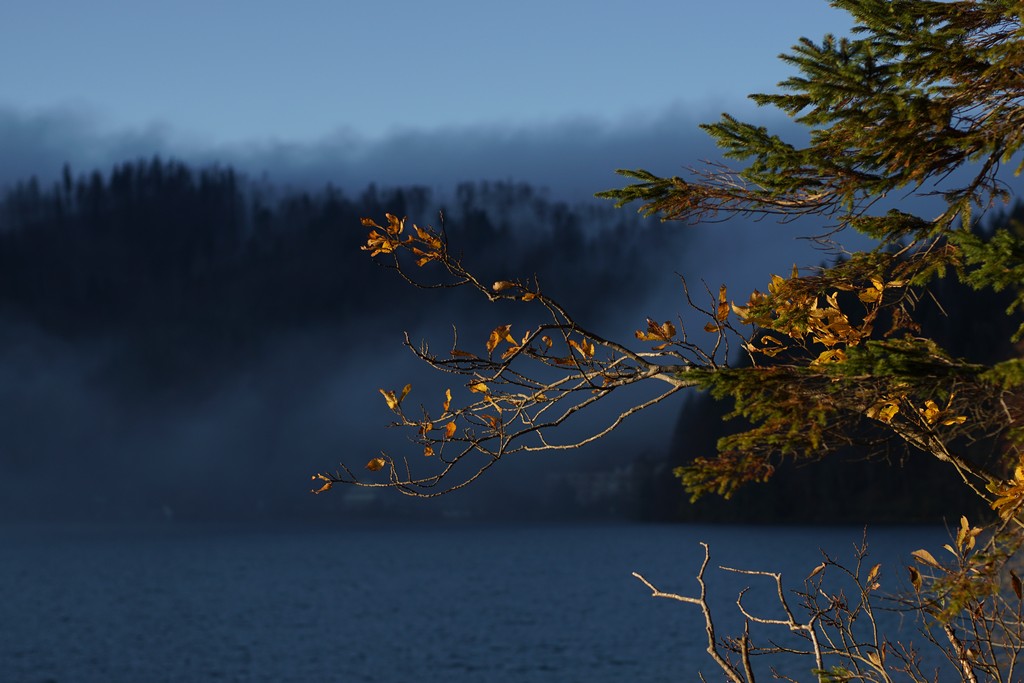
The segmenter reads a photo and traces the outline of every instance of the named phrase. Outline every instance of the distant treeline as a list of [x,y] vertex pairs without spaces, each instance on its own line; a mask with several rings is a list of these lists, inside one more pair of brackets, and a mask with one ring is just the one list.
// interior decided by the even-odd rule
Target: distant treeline
[[318,191],[286,190],[242,177],[229,167],[192,168],[182,163],[154,158],[76,176],[66,165],[60,181],[45,188],[34,178],[10,188],[0,202],[0,312],[65,338],[112,335],[132,338],[137,355],[126,373],[155,383],[186,380],[258,347],[270,334],[320,325],[362,325],[381,315],[412,325],[431,311],[443,325],[470,317],[467,311],[486,302],[460,298],[458,315],[444,314],[443,300],[424,297],[393,274],[385,273],[359,247],[367,238],[361,217],[383,218],[385,211],[437,227],[441,216],[452,245],[479,271],[496,279],[538,276],[545,290],[568,299],[584,318],[601,316],[644,282],[642,263],[654,244],[681,237],[652,220],[641,224],[634,213],[597,205],[572,206],[548,200],[543,192],[518,183],[465,183],[444,198],[423,187],[381,189],[371,185],[355,196],[329,185]]

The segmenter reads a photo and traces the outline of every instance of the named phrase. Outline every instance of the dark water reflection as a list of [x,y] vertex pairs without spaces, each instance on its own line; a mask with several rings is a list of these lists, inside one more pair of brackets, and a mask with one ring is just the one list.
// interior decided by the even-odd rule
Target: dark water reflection
[[[849,560],[862,529],[611,525],[577,526],[412,526],[288,529],[134,528],[7,526],[0,533],[0,680],[34,682],[285,681],[521,681],[526,683],[694,680],[699,669],[719,679],[706,659],[700,613],[688,605],[654,599],[629,573],[638,570],[663,589],[693,594],[703,539],[713,544],[713,564],[783,572],[794,589],[820,560],[819,548]],[[938,548],[946,539],[944,530],[932,527],[878,528],[868,533],[873,562],[883,562],[882,587],[895,590],[903,584],[903,559],[916,547]],[[747,603],[752,610],[774,610],[770,585],[715,572],[708,575],[723,634],[738,625],[734,602],[739,587],[754,585]]]

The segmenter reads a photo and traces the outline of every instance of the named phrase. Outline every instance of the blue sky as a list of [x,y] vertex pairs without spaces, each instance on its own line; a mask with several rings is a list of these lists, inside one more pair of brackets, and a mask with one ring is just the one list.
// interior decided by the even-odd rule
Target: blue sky
[[816,38],[829,31],[843,31],[849,20],[821,0],[734,0],[730,2],[647,0],[641,4],[600,0],[520,0],[516,2],[375,0],[362,2],[315,0],[150,0],[37,0],[2,4],[0,16],[0,109],[23,122],[63,120],[98,145],[149,138],[184,149],[264,149],[286,145],[311,146],[326,141],[373,145],[400,136],[465,130],[518,131],[584,126],[618,129],[651,124],[684,112],[704,121],[724,109],[743,111],[747,92],[769,89],[789,71],[775,56],[804,35]]

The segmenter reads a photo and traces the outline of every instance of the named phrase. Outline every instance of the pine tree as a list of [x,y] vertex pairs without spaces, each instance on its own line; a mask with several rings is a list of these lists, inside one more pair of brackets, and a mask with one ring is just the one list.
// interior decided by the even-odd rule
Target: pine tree
[[[755,428],[722,442],[718,457],[702,459],[679,474],[693,495],[714,491],[728,495],[738,484],[771,476],[773,457],[819,456],[861,434],[866,419],[882,437],[894,437],[955,466],[973,488],[1002,491],[1006,465],[1016,465],[1020,454],[1020,404],[1015,398],[1024,375],[1019,357],[986,366],[953,358],[932,340],[916,336],[915,310],[926,288],[938,278],[954,277],[977,288],[982,299],[1009,287],[1015,291],[1009,314],[1024,301],[1024,244],[1019,224],[1000,225],[984,238],[971,228],[973,216],[1011,198],[1000,168],[1017,161],[1024,131],[1024,62],[1019,3],[1007,1],[954,2],[842,0],[834,3],[855,17],[854,38],[803,39],[785,58],[799,73],[780,84],[783,93],[752,96],[758,104],[778,107],[810,130],[810,143],[802,147],[730,116],[705,127],[731,158],[750,162],[743,170],[705,169],[695,181],[657,177],[643,171],[623,172],[641,182],[603,195],[625,203],[639,199],[644,211],[671,220],[697,220],[720,213],[824,218],[831,236],[853,230],[876,239],[878,246],[826,269],[772,280],[765,295],[755,293],[746,306],[735,308],[740,322],[761,328],[751,344],[755,367],[704,374],[704,382],[717,396],[733,396],[739,414],[755,422]],[[904,207],[912,196],[939,195],[944,206],[936,216],[923,216],[898,208],[878,210],[892,196]],[[963,443],[1003,436],[1005,458],[971,461],[964,455]],[[838,292],[854,292],[863,306],[854,312],[836,302]],[[786,360],[765,366],[758,357],[782,355]],[[1000,506],[1005,514],[1021,505],[1016,499]]]

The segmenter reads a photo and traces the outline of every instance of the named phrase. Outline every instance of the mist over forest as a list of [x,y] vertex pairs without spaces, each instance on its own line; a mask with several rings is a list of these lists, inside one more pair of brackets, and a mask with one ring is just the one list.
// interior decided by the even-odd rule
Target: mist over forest
[[[389,416],[376,388],[411,382],[417,386],[435,383],[401,346],[403,331],[445,349],[451,343],[453,322],[467,345],[513,315],[460,292],[420,292],[376,264],[359,247],[366,239],[359,219],[392,213],[443,222],[452,243],[486,278],[537,277],[547,292],[561,299],[589,324],[605,326],[644,317],[630,308],[656,280],[651,272],[670,272],[691,234],[605,205],[567,205],[524,183],[463,183],[443,198],[424,187],[376,188],[350,194],[329,185],[315,191],[292,191],[216,166],[197,168],[155,157],[79,174],[66,165],[58,181],[46,185],[34,178],[13,184],[0,205],[0,416],[4,447],[0,465],[0,513],[8,517],[227,518],[314,516],[343,505],[343,495],[309,497],[309,476],[343,461],[360,464],[381,448],[405,446],[384,429]],[[543,496],[510,466],[501,490],[516,498]],[[485,497],[500,507],[504,500],[492,490],[467,494],[458,505]],[[558,462],[540,466],[557,472]]]
[[[532,276],[584,324],[627,341],[646,318],[687,317],[676,273],[730,285],[733,298],[742,298],[766,278],[766,255],[797,253],[783,228],[747,226],[709,242],[706,230],[640,219],[635,212],[592,202],[571,204],[527,183],[470,181],[445,192],[422,186],[364,187],[358,193],[328,184],[315,189],[283,187],[221,165],[196,166],[155,157],[80,172],[65,164],[55,180],[26,179],[9,184],[0,208],[0,518],[159,520],[279,519],[330,520],[342,515],[463,514],[504,518],[614,515],[645,519],[733,519],[790,520],[793,495],[831,501],[830,486],[858,486],[865,491],[863,507],[821,511],[821,519],[933,519],[948,501],[906,504],[899,478],[859,463],[796,468],[735,503],[705,501],[690,507],[670,468],[713,450],[727,409],[700,395],[658,407],[599,443],[578,453],[510,458],[479,484],[438,503],[406,500],[395,494],[365,498],[343,491],[310,496],[310,474],[345,464],[359,466],[382,449],[399,454],[409,443],[385,427],[390,416],[376,389],[406,384],[427,391],[448,381],[420,366],[401,343],[403,332],[438,349],[451,348],[454,323],[462,346],[480,345],[497,324],[535,325],[524,312],[492,305],[468,291],[417,291],[360,251],[366,232],[359,219],[394,213],[417,223],[443,224],[452,246],[485,281]],[[945,336],[954,354],[1006,354],[985,341],[1007,336],[998,296],[989,310],[957,310],[958,292],[943,292],[944,305],[967,322]],[[918,478],[946,474],[919,467]],[[932,324],[942,329],[946,319],[936,314]]]

